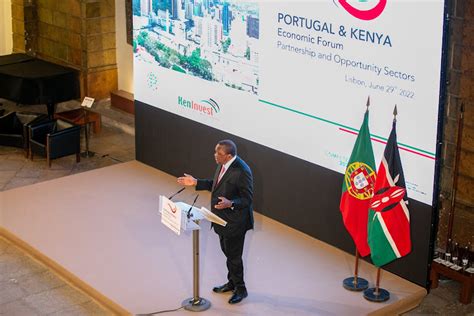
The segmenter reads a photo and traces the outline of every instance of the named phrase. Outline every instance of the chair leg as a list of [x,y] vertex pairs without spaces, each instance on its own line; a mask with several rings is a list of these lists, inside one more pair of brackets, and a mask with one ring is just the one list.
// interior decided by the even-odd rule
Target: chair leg
[[29,155],[29,151],[28,153],[29,147],[29,141],[28,133],[29,135],[28,127],[24,125],[23,126],[23,146],[25,158],[28,159]]
[[[29,140],[28,145],[28,154],[31,160],[33,160],[33,153],[31,147],[31,143]],[[29,139],[31,139],[31,130],[30,128],[28,129]]]
[[80,161],[80,153],[76,153],[76,163],[79,163]]
[[29,144],[27,144],[25,143],[23,148],[24,150],[24,154],[26,159],[30,158],[29,157]]
[[46,152],[48,167],[51,168],[50,150],[50,144],[49,133],[46,139]]

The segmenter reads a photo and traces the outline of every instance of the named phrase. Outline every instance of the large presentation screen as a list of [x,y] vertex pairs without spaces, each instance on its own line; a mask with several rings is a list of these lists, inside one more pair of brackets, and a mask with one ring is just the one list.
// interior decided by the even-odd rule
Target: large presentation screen
[[377,166],[380,161],[392,125],[394,105],[398,107],[397,126],[399,146],[409,197],[429,205],[432,205],[440,89],[444,1],[372,0],[240,1],[228,0],[134,0],[134,67],[135,99],[200,123],[238,136],[344,174],[370,95],[370,128]]

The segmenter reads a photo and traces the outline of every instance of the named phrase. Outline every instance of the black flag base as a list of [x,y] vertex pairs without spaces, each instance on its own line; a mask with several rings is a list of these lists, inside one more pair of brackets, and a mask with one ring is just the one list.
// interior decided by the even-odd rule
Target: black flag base
[[368,288],[368,281],[365,279],[358,277],[357,278],[353,277],[350,277],[343,280],[343,287],[348,290],[353,291],[362,291]]
[[183,306],[185,310],[196,312],[200,312],[209,309],[211,305],[210,301],[207,300],[203,298],[198,298],[196,301],[193,297],[184,300],[181,306]]
[[381,288],[375,289],[377,288],[370,288],[364,291],[364,298],[372,302],[383,302],[387,301],[390,297],[390,293],[386,290]]

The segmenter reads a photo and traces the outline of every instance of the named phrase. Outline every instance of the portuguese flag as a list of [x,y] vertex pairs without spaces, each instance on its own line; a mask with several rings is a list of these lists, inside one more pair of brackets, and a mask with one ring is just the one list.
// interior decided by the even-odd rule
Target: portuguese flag
[[366,256],[371,252],[367,241],[367,233],[368,211],[370,200],[373,195],[373,190],[375,182],[375,163],[368,124],[369,112],[367,110],[349,161],[346,169],[342,191],[340,206],[344,224],[354,241],[357,249],[362,257]]
[[368,242],[370,247],[372,260],[375,266],[380,267],[396,259],[406,255],[411,251],[410,226],[410,221],[409,212],[407,206],[408,203],[404,176],[397,144],[396,127],[396,120],[394,120],[392,130],[389,137],[379,169],[375,186],[375,193],[370,205],[368,227]]

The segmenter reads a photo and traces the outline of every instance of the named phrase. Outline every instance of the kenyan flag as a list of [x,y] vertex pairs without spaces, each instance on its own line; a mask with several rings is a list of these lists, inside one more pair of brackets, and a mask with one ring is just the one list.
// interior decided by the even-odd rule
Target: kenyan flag
[[368,125],[369,112],[367,110],[349,161],[346,169],[342,191],[340,206],[344,224],[354,241],[357,249],[362,257],[366,256],[371,252],[367,241],[367,232],[368,210],[371,197],[372,199],[376,174],[375,173],[375,163]]
[[368,242],[370,247],[372,260],[375,265],[380,267],[396,259],[406,255],[411,251],[410,226],[410,221],[406,189],[403,171],[397,144],[396,131],[396,121],[394,120],[392,129],[384,152],[384,156],[380,165],[375,186],[375,194],[371,201],[369,213],[368,230]]

